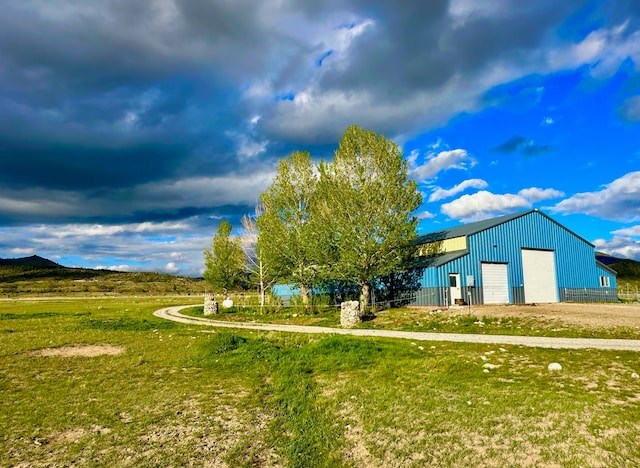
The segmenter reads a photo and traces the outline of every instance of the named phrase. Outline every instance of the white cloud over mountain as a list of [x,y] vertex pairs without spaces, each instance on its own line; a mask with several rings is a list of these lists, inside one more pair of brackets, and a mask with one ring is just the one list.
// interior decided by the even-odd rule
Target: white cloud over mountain
[[569,214],[582,213],[604,219],[631,222],[640,220],[640,171],[628,173],[608,184],[601,190],[593,192],[586,192],[578,193],[562,201],[554,206],[552,210],[557,213]]

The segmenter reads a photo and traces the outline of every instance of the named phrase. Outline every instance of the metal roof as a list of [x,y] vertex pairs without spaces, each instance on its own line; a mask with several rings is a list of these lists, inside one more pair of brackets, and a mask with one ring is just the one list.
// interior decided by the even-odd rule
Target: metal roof
[[616,276],[617,276],[618,272],[609,266],[601,262],[600,260],[596,259],[596,265],[600,268]]
[[513,220],[533,213],[537,213],[561,227],[573,235],[589,245],[594,246],[591,243],[551,218],[551,217],[536,209],[507,215],[458,226],[435,232],[419,236],[413,241],[417,244],[421,244],[439,241],[464,236],[470,236]]

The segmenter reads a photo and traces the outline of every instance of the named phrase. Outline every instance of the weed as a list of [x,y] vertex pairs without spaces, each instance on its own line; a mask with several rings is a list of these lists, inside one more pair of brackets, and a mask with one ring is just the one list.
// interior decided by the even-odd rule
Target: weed
[[101,320],[91,319],[80,322],[79,329],[85,329],[109,331],[118,331],[122,330],[131,331],[139,331],[162,330],[172,329],[176,327],[176,323],[175,322],[141,319],[117,318],[119,319],[109,319]]

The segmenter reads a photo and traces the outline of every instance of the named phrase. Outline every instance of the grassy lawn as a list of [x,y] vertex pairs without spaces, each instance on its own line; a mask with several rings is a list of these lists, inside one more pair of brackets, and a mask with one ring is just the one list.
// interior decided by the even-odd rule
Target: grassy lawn
[[[322,466],[640,466],[640,380],[632,374],[640,372],[638,352],[539,349],[522,347],[448,343],[418,344],[400,340],[235,331],[213,332],[152,317],[151,312],[161,307],[195,302],[188,298],[123,298],[0,301],[0,466]],[[108,345],[119,354],[91,356],[73,354],[82,346]],[[70,350],[65,356],[42,356],[42,349]],[[322,315],[299,318],[330,322],[337,319]],[[560,362],[562,371],[548,372],[548,363]]]
[[[432,311],[421,309],[398,308],[382,310],[361,323],[360,328],[386,329],[406,331],[529,336],[542,336],[576,338],[640,339],[640,327],[607,327],[569,326],[558,319],[552,320],[534,316],[528,317],[513,317],[503,318],[485,317],[475,313],[467,314],[466,309],[461,312],[453,313],[445,311]],[[320,312],[306,314],[295,308],[286,308],[276,312],[260,313],[258,308],[233,307],[229,309],[219,308],[219,314],[207,317],[215,320],[306,325],[329,327],[340,327],[340,311],[336,308],[323,308]],[[197,306],[180,312],[185,315],[203,317],[203,306]]]

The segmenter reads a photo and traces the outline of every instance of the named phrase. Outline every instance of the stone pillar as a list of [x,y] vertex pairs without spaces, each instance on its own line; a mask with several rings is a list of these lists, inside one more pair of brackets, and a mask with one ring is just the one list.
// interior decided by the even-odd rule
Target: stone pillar
[[350,328],[354,327],[361,322],[361,316],[359,304],[359,301],[347,301],[341,303],[341,318],[340,322],[342,327],[346,328]]
[[214,298],[214,294],[210,293],[205,293],[204,300],[204,315],[208,315],[217,314],[218,312],[218,304],[215,300]]

